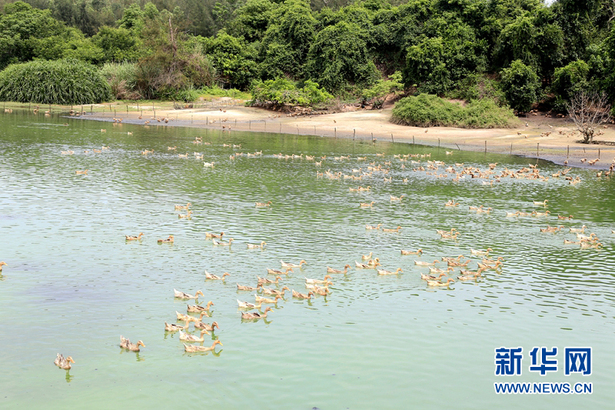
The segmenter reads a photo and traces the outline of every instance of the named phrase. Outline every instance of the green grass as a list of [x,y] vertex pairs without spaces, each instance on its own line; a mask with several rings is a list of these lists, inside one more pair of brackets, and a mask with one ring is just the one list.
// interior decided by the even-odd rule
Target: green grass
[[207,101],[218,98],[223,97],[227,97],[240,100],[252,100],[252,93],[240,91],[236,89],[223,89],[217,86],[212,86],[210,87],[204,87],[200,89],[196,90],[199,98],[202,98]]
[[504,128],[516,126],[519,121],[511,109],[498,106],[492,99],[473,100],[464,106],[459,103],[451,102],[434,95],[420,94],[420,95],[407,97],[400,100],[393,109],[391,121],[398,124],[423,127],[436,126],[450,126],[466,128]]

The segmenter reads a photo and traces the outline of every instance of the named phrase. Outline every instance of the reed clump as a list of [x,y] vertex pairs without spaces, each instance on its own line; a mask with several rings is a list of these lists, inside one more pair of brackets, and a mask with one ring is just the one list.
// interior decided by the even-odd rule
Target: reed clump
[[27,102],[46,104],[77,105],[98,103],[112,99],[111,90],[107,82],[96,67],[88,63],[72,59],[65,59],[52,61],[35,61],[10,65],[0,72],[0,100],[4,101]]

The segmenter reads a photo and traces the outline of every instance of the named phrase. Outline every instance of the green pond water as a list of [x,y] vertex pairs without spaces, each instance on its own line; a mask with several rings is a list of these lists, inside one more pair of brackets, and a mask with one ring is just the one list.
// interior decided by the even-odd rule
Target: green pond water
[[[615,274],[615,180],[598,180],[593,171],[573,169],[568,175],[583,178],[575,187],[562,178],[542,181],[507,179],[489,186],[468,177],[458,182],[411,170],[410,160],[404,170],[395,154],[432,154],[431,159],[483,168],[497,161],[496,171],[521,168],[537,161],[516,157],[456,151],[451,157],[436,148],[384,143],[371,144],[317,137],[216,131],[173,127],[149,127],[14,113],[0,115],[0,261],[8,262],[0,281],[0,409],[134,408],[295,409],[495,409],[612,408],[615,397]],[[334,275],[330,296],[304,301],[285,296],[264,321],[242,322],[236,300],[254,301],[253,292],[237,292],[235,283],[256,286],[256,276],[267,276],[266,268],[280,268],[280,260],[297,263],[304,258],[308,264],[284,279],[284,285],[305,293],[304,278],[323,278],[327,265],[340,269],[347,263],[354,267],[345,275]],[[176,333],[164,333],[164,322],[176,323],[175,311],[186,312],[186,302],[173,298],[173,288],[192,293],[203,290],[201,302],[214,301],[211,320],[220,323],[214,337],[224,343],[212,353],[186,354]],[[419,275],[428,269],[413,265],[415,260],[431,261],[489,247],[505,260],[501,273],[486,272],[483,280],[453,283],[449,288],[429,288]],[[497,395],[493,382],[592,382],[593,395]],[[593,347],[592,375],[563,375],[565,347]],[[352,169],[391,161],[390,183],[380,173],[362,181],[317,179],[316,170],[352,174]],[[522,376],[496,376],[494,348],[523,347]],[[544,376],[528,371],[532,347],[559,347],[559,369]],[[583,250],[563,242],[577,239],[567,229],[584,225],[598,236],[604,248]],[[387,270],[404,269],[400,275],[379,277],[374,270],[356,270],[353,263],[372,250]],[[542,210],[531,202],[547,199],[551,217],[507,218],[505,212]],[[305,159],[282,160],[272,156],[276,153],[326,156],[321,169]],[[204,233],[223,231],[235,240],[230,248],[213,246]],[[120,334],[146,345],[138,354],[118,348]],[[52,365],[58,351],[76,361],[69,373]],[[192,202],[192,220],[179,219],[173,205]],[[366,230],[364,225],[403,226],[399,234]],[[441,240],[436,230],[456,228],[461,232],[456,241]],[[205,270],[215,274],[230,273],[225,282],[205,280]],[[555,234],[540,233],[539,228],[561,224],[566,228]],[[543,176],[563,168],[538,161]],[[423,256],[400,256],[400,249],[423,249]],[[262,151],[262,156],[229,158],[232,153]],[[195,150],[216,166],[212,170],[193,157]],[[468,206],[493,207],[491,214],[475,214]],[[245,243],[267,242],[266,250],[249,250]],[[123,236],[144,233],[143,241],[126,243]],[[170,235],[176,237],[173,246],[155,242]],[[372,186],[369,192],[348,192],[359,185]],[[456,209],[443,207],[450,198],[461,203]],[[558,221],[556,214],[575,215],[572,221]],[[256,208],[253,203],[272,201],[271,208]],[[358,203],[375,201],[373,209],[361,209]],[[401,202],[389,202],[389,196],[406,195]],[[210,145],[192,144],[197,135]],[[350,155],[350,161],[335,161],[340,155]],[[75,170],[86,170],[88,175],[75,175]],[[468,266],[475,271],[477,257]]]

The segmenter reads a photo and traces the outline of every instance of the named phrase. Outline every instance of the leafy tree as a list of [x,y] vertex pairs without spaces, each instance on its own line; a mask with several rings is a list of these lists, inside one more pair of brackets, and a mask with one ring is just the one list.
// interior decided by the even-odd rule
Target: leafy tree
[[528,112],[531,108],[532,104],[536,102],[538,98],[538,94],[540,87],[540,81],[534,69],[530,66],[526,65],[520,60],[516,60],[511,63],[510,67],[503,69],[501,73],[501,85],[507,100],[512,108],[519,112]]
[[326,27],[318,33],[310,48],[307,63],[307,74],[330,92],[339,92],[345,90],[349,85],[370,86],[376,81],[378,74],[376,67],[369,54],[364,36],[358,26],[352,23],[340,22],[332,26]]
[[231,36],[225,30],[221,30],[213,38],[200,39],[204,51],[212,60],[214,66],[220,79],[228,84],[232,87],[244,89],[248,87],[251,82],[255,77],[257,70],[257,65],[255,61],[255,51],[252,47],[248,45],[244,39]]
[[229,25],[229,32],[236,37],[243,37],[247,42],[261,41],[270,23],[273,23],[272,14],[275,4],[269,0],[248,0],[245,4],[234,12],[234,18]]
[[408,48],[404,73],[404,83],[408,86],[416,84],[420,92],[426,92],[438,94],[443,94],[458,85],[459,81],[475,71],[482,72],[486,65],[484,53],[486,49],[484,42],[477,39],[473,29],[466,24],[459,22],[450,25],[445,19],[440,18],[430,22],[427,33],[442,33],[437,37],[423,37],[419,43]]
[[111,62],[132,61],[136,61],[143,52],[140,48],[142,44],[139,38],[135,36],[133,32],[125,28],[114,28],[103,26],[99,31],[92,39],[93,43],[99,47],[102,51],[104,56],[104,61]]
[[35,9],[26,3],[20,1],[8,4],[4,8],[4,14],[0,16],[0,69],[12,62],[27,61],[32,59],[35,55],[34,48],[40,39],[62,34],[66,29],[64,25],[53,18],[49,10],[41,10]]
[[289,75],[293,77],[301,77],[310,45],[313,41],[317,22],[313,16],[307,2],[303,0],[286,0],[283,5],[276,8],[272,13],[272,21],[264,35],[260,51],[261,67],[261,77],[270,78],[282,75]]
[[565,100],[569,100],[574,95],[589,88],[588,76],[589,72],[589,66],[584,60],[577,60],[563,67],[556,68],[554,74],[552,89],[558,96]]
[[532,66],[544,76],[550,76],[554,68],[560,65],[563,58],[564,40],[563,33],[560,27],[553,22],[553,15],[547,10],[542,9],[536,15],[525,14],[520,16],[502,30],[496,42],[494,52],[494,67],[504,67],[510,65],[513,60],[521,60],[524,64]]

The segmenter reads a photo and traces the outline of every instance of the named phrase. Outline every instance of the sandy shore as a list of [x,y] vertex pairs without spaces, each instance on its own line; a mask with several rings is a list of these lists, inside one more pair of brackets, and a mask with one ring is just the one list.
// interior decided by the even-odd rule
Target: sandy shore
[[[447,127],[420,128],[397,125],[390,122],[391,109],[375,110],[357,110],[331,114],[304,116],[292,116],[258,108],[244,107],[241,102],[230,100],[220,100],[202,107],[176,110],[168,103],[164,106],[139,106],[139,111],[133,110],[136,106],[126,106],[127,111],[121,112],[123,106],[103,112],[95,112],[82,118],[110,121],[116,116],[126,123],[166,126],[182,126],[217,129],[326,136],[337,138],[353,138],[361,140],[392,141],[443,147],[452,150],[488,151],[544,159],[571,166],[605,169],[615,160],[615,126],[600,127],[601,135],[595,138],[608,144],[582,144],[578,142],[579,135],[574,133],[574,126],[568,119],[548,118],[543,114],[520,119],[518,128],[504,129],[466,129]],[[600,159],[595,165],[589,166],[584,160]]]

